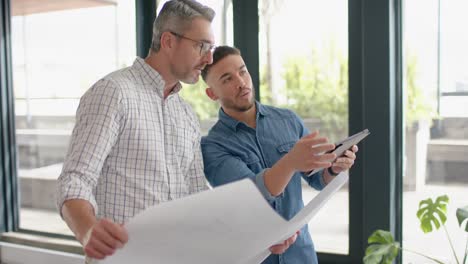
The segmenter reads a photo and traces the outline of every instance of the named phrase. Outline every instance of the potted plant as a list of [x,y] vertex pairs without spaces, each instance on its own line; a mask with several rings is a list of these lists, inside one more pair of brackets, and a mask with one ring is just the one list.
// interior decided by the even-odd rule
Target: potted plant
[[[453,256],[457,264],[467,264],[468,248],[468,236],[462,263],[456,253],[445,225],[447,218],[446,212],[449,199],[447,195],[436,197],[436,200],[428,199],[420,201],[418,210],[416,214],[420,222],[420,227],[424,233],[429,233],[442,227],[445,230]],[[424,253],[418,252],[401,247],[399,242],[395,241],[391,233],[384,230],[376,230],[368,239],[369,246],[367,247],[363,261],[366,264],[390,264],[396,257],[401,249],[409,252],[420,255],[436,263],[444,264],[445,263]],[[456,214],[460,227],[466,232],[468,232],[468,205],[462,208],[458,208]]]

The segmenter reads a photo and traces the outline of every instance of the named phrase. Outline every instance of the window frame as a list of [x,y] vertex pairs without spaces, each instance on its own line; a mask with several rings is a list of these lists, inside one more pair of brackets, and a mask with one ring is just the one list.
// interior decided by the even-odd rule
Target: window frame
[[2,214],[0,218],[0,232],[12,231],[17,229],[19,225],[19,212],[17,174],[17,157],[14,116],[14,101],[12,83],[13,79],[12,74],[11,45],[10,1],[2,1],[0,4],[0,33],[2,41],[0,43],[0,188],[2,191],[0,197],[0,210]]

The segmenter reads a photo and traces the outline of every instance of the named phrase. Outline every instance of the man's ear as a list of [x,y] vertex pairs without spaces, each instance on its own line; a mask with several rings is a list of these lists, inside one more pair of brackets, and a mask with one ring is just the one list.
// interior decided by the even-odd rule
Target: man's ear
[[218,98],[213,91],[213,89],[209,87],[205,90],[207,96],[212,100],[215,101],[217,101]]
[[172,48],[174,43],[175,37],[169,32],[163,32],[161,36],[160,43],[162,49],[162,47],[167,48]]

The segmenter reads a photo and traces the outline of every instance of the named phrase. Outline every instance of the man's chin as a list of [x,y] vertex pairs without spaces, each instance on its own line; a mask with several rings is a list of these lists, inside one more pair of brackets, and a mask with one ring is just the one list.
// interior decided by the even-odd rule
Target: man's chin
[[198,82],[199,80],[199,75],[195,75],[197,76],[193,76],[187,77],[183,79],[181,79],[181,81],[187,84],[194,84]]
[[239,106],[237,107],[238,111],[243,112],[245,112],[251,109],[255,104],[254,102],[251,103],[247,105],[241,106]]

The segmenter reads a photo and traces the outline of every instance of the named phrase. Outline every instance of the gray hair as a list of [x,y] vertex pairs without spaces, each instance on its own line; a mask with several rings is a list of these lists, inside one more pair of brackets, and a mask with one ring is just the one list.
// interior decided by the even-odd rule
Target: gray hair
[[153,33],[151,49],[152,52],[159,52],[161,45],[160,41],[162,32],[173,31],[182,35],[191,25],[192,20],[199,17],[204,18],[211,23],[215,15],[215,11],[211,8],[193,0],[172,0],[165,3],[154,22],[153,27]]

